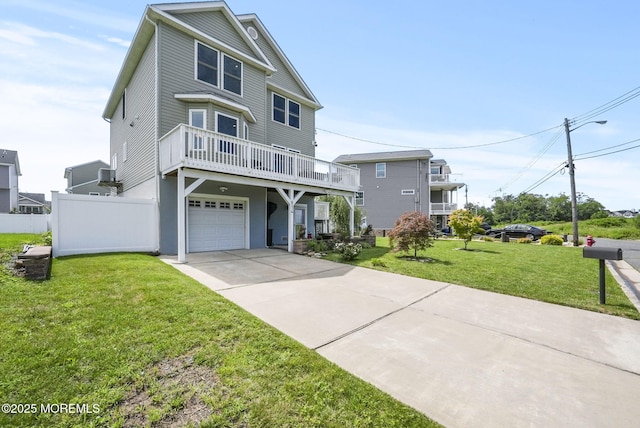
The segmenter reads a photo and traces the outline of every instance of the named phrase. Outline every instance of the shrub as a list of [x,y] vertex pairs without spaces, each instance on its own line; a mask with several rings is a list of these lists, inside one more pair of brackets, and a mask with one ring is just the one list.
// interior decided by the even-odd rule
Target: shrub
[[379,267],[386,267],[386,264],[382,260],[378,258],[375,258],[371,260],[371,264],[374,266]]
[[532,242],[532,240],[528,238],[520,238],[515,241],[519,244],[531,244]]
[[435,224],[430,220],[426,214],[415,211],[403,214],[395,223],[395,227],[389,234],[389,242],[394,251],[403,251],[407,252],[413,248],[415,258],[417,255],[417,251],[425,249],[432,246],[435,234]]
[[480,239],[483,241],[490,242],[494,242],[495,240],[495,239],[489,236],[482,236]]
[[52,244],[52,232],[50,231],[47,232],[41,235],[41,238],[45,246],[51,246]]
[[483,220],[482,217],[475,216],[468,210],[460,209],[452,212],[449,219],[449,224],[453,229],[455,234],[464,241],[464,249],[466,250],[468,244],[476,233],[477,233],[481,230],[480,226]]
[[562,236],[556,235],[544,235],[540,240],[541,245],[555,245],[562,246],[564,242]]
[[360,253],[363,247],[359,244],[356,244],[352,242],[347,243],[343,242],[340,242],[335,245],[334,250],[335,251],[340,254],[342,259],[347,261],[354,260]]
[[328,245],[325,241],[321,240],[310,240],[307,245],[308,249],[314,252],[323,252],[327,251],[329,246]]

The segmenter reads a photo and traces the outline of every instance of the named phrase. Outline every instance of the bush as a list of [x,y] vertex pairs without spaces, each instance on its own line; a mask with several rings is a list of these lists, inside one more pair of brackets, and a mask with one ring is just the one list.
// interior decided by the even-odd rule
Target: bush
[[541,245],[553,245],[562,246],[564,242],[562,236],[556,235],[544,235],[540,240]]
[[383,261],[379,258],[375,258],[371,260],[371,264],[374,266],[379,267],[386,267],[386,265],[384,261]]
[[417,211],[406,213],[396,220],[394,229],[389,234],[389,242],[394,252],[403,251],[408,252],[411,248],[414,252],[414,257],[417,257],[417,251],[432,247],[435,234],[435,224],[430,220],[426,214]]
[[495,239],[489,236],[483,236],[480,238],[482,241],[489,242],[494,242],[495,240]]
[[520,238],[515,241],[519,244],[531,244],[532,242],[532,240],[528,238]]
[[335,245],[334,250],[335,251],[340,254],[342,259],[348,261],[354,260],[361,253],[362,247],[360,244],[340,242]]
[[624,227],[628,224],[625,218],[617,217],[608,217],[606,218],[594,218],[585,222],[589,225],[604,227],[607,228],[611,228]]
[[52,232],[50,231],[47,232],[41,235],[41,238],[45,246],[51,246],[52,244]]
[[309,240],[307,247],[310,251],[317,252],[324,252],[328,251],[329,247],[327,243],[325,241],[321,240],[311,240],[310,242]]

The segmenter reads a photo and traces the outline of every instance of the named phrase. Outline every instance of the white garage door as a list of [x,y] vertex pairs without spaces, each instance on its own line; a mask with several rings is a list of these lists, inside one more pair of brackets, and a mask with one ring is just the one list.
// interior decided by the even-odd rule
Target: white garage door
[[245,227],[247,203],[243,201],[222,199],[190,198],[188,212],[188,235],[189,239],[188,246],[190,252],[236,249],[245,248]]

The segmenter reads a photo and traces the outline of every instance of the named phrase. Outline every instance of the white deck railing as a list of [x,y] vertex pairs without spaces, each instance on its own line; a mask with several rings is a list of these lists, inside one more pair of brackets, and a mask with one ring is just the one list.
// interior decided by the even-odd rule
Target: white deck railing
[[430,213],[434,215],[445,215],[450,214],[457,209],[457,203],[431,203],[430,208]]
[[352,191],[359,190],[359,170],[352,167],[320,160],[313,157],[234,137],[181,124],[162,137],[159,142],[160,168],[163,173],[167,173],[179,166],[251,177]]
[[430,181],[432,184],[445,183],[457,183],[461,181],[462,179],[462,174],[430,174]]

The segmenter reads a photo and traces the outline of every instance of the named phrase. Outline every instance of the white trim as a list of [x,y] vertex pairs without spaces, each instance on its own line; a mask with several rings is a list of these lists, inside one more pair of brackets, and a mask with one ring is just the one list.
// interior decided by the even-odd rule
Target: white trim
[[245,117],[246,120],[252,123],[256,123],[258,121],[249,108],[243,105],[221,97],[211,94],[196,94],[180,93],[174,95],[174,98],[186,102],[207,102],[225,107],[241,114]]

